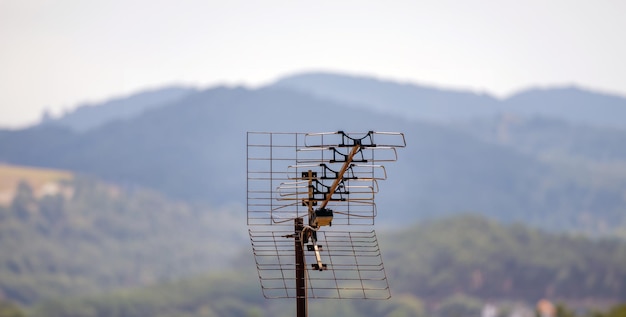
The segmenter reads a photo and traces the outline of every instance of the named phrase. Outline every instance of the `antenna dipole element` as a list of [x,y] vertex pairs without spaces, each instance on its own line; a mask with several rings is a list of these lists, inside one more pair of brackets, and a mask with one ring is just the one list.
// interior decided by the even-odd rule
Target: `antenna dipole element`
[[337,177],[332,184],[329,191],[329,195],[326,198],[321,205],[322,210],[326,207],[332,196],[335,192],[339,183],[343,180],[343,176],[345,172],[352,162],[353,158],[360,149],[362,145],[358,144],[352,147],[352,149],[343,165],[340,170]]

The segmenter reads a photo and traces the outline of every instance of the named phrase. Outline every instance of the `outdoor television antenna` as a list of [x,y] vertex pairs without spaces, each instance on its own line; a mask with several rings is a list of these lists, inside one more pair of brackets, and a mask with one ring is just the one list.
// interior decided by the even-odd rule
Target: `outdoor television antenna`
[[[396,132],[384,132],[348,133],[340,131],[323,133],[293,133],[247,132],[247,225],[256,229],[248,229],[263,294],[267,298],[296,298],[297,317],[307,316],[307,298],[320,298],[387,299],[391,297],[376,235],[373,229],[376,207],[374,197],[378,190],[378,182],[387,178],[385,167],[379,163],[397,161],[397,148],[406,147],[404,134]],[[353,230],[354,226],[360,226],[360,230]]]

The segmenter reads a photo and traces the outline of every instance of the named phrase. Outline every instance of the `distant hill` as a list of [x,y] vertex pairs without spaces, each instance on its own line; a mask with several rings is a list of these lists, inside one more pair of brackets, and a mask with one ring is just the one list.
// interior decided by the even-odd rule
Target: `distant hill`
[[283,78],[274,83],[274,87],[286,88],[313,94],[319,97],[349,104],[364,106],[381,111],[407,116],[416,119],[446,122],[495,116],[505,113],[509,113],[527,116],[542,116],[582,124],[626,129],[626,97],[615,96],[591,91],[576,87],[540,88],[529,89],[502,100],[487,95],[455,90],[447,90],[407,83],[400,83],[370,78],[331,73],[303,73]]
[[579,124],[626,129],[626,97],[594,92],[574,86],[568,87],[540,88],[528,89],[503,100],[503,107],[506,112],[529,116],[540,116],[561,119],[574,123]]
[[447,122],[453,120],[462,120],[489,115],[499,112],[500,105],[497,99],[489,95],[455,90],[447,90],[407,83],[400,83],[370,78],[331,73],[306,73],[285,77],[276,82],[271,86],[285,89],[291,89],[360,108],[365,107],[381,112],[404,116],[414,119],[431,120],[442,122]]
[[[134,186],[130,188],[106,183],[82,176],[65,177],[71,173],[60,171],[49,171],[16,166],[0,166],[0,176],[5,176],[7,170],[25,180],[9,188],[15,193],[9,205],[0,205],[0,297],[27,304],[54,297],[72,296],[98,293],[110,290],[142,286],[195,274],[223,269],[246,240],[243,210],[232,207],[219,208],[168,200],[158,193]],[[39,187],[30,186],[45,178],[48,192],[42,193]]]
[[551,117],[514,115],[515,114],[506,114],[498,116],[473,120],[450,125],[461,129],[465,133],[475,136],[484,141],[509,147],[532,156],[541,158],[545,160],[566,160],[581,163],[585,162],[593,164],[626,164],[626,130],[622,130],[577,124]]
[[502,225],[486,218],[474,215],[462,215],[434,221],[422,222],[410,228],[386,235],[380,235],[389,278],[396,291],[410,292],[420,298],[435,300],[456,292],[493,301],[511,299],[517,299],[532,303],[544,297],[554,301],[589,302],[608,298],[616,303],[626,301],[626,268],[622,264],[626,259],[626,242],[614,239],[593,240],[581,236],[549,233],[518,224]]
[[[245,131],[257,131],[358,130],[368,131],[372,129],[387,130],[394,128],[395,118],[375,116],[369,113],[354,113],[344,106],[313,98],[307,95],[289,91],[271,90],[249,90],[241,88],[214,88],[193,95],[175,104],[155,109],[131,120],[113,122],[105,126],[82,133],[77,133],[58,127],[39,126],[30,129],[0,133],[0,160],[36,166],[51,166],[95,174],[112,181],[139,183],[165,192],[179,198],[197,200],[208,200],[216,202],[243,201],[245,196]],[[321,116],[317,119],[306,119]]]
[[[361,103],[362,94],[349,101],[279,85],[256,89],[217,87],[187,93],[124,117],[115,104],[96,105],[92,108],[118,113],[83,128],[61,124],[44,124],[22,130],[0,130],[0,162],[11,165],[1,175],[0,184],[15,170],[21,176],[8,182],[13,190],[5,204],[0,204],[0,296],[30,304],[45,298],[142,286],[227,266],[240,268],[228,260],[242,243],[246,197],[246,131],[400,131],[406,133],[407,147],[399,150],[399,162],[387,164],[388,180],[379,184],[377,226],[394,234],[381,235],[390,280],[410,299],[399,305],[412,312],[418,297],[430,302],[429,293],[445,301],[444,295],[458,290],[475,298],[494,298],[506,291],[507,298],[530,298],[551,293],[577,299],[590,294],[623,301],[623,262],[623,242],[549,234],[544,231],[565,231],[626,238],[626,132],[600,119],[583,123],[558,115],[507,112],[497,115],[488,109],[508,107],[507,102],[471,93],[433,90],[366,79],[372,92],[380,85],[399,90],[396,94],[380,94],[380,100],[406,92],[406,99],[391,103],[399,106],[392,111],[377,104]],[[242,315],[256,314],[236,300],[209,305],[204,297],[190,296],[191,304],[166,292],[132,294],[139,304],[114,297],[66,303],[50,302],[39,313],[78,305],[90,313],[100,309],[149,309],[161,307],[143,296],[179,301],[171,304],[186,313],[235,310]],[[441,222],[432,219],[467,212],[480,214],[504,223],[516,222],[545,229],[540,231],[517,225],[502,226],[481,217],[454,217]],[[190,292],[216,291],[214,279],[193,285]],[[341,315],[342,308],[367,313],[362,307],[325,306],[331,313],[319,315]],[[59,184],[50,195],[38,195],[42,180]],[[253,271],[251,281],[244,280],[246,299],[257,298],[248,289],[257,282]],[[414,104],[433,105],[431,117],[423,117]],[[588,94],[583,91],[565,89],[557,95],[575,94]],[[393,305],[370,311],[390,313]]]
[[[484,304],[489,303],[498,309],[502,314],[513,309],[533,311],[535,303],[543,298],[585,309],[598,308],[598,304],[610,306],[626,300],[626,268],[623,264],[626,259],[626,243],[616,240],[593,240],[586,238],[543,232],[520,225],[505,226],[482,217],[463,215],[420,224],[392,232],[379,232],[381,247],[393,297],[389,301],[329,300],[309,300],[309,309],[312,315],[327,316],[456,316],[446,312],[462,310],[468,315],[479,315]],[[140,289],[118,291],[96,296],[87,296],[43,302],[33,310],[33,316],[88,316],[92,317],[120,315],[129,316],[293,316],[295,309],[294,300],[268,300],[263,298],[249,250],[245,255],[233,262],[232,269],[209,275],[200,275],[174,282],[163,283]]]
[[97,104],[88,104],[82,105],[58,118],[48,118],[44,120],[43,125],[55,125],[69,128],[75,131],[84,131],[95,128],[112,121],[126,119],[136,116],[146,110],[164,105],[179,100],[197,90],[192,88],[171,86],[142,92],[125,97],[119,97],[103,103]]
[[[454,125],[436,124],[366,109],[292,90],[274,87],[255,89],[217,87],[195,93],[173,103],[152,109],[127,120],[117,121],[81,133],[55,126],[41,126],[15,131],[0,131],[0,161],[36,166],[66,169],[91,174],[120,184],[136,184],[158,190],[177,199],[223,204],[234,202],[245,204],[245,154],[246,131],[401,131],[406,133],[408,146],[399,153],[399,162],[387,165],[389,180],[381,183],[381,192],[377,195],[379,223],[392,225],[459,212],[474,211],[505,221],[522,221],[547,228],[580,230],[597,233],[614,233],[626,224],[626,217],[623,213],[626,200],[622,190],[625,178],[612,171],[620,166],[601,165],[606,171],[600,174],[586,168],[563,170],[562,160],[545,160],[534,152],[522,151],[507,144],[498,143]],[[589,131],[573,134],[555,126],[536,139],[547,141],[546,147],[559,147],[565,138],[576,145]],[[615,179],[602,178],[606,174],[616,175]]]
[[[546,88],[529,88],[502,100],[486,94],[459,90],[443,89],[424,85],[336,73],[317,72],[297,74],[281,78],[266,88],[287,89],[310,94],[322,99],[331,100],[356,109],[367,109],[409,118],[444,123],[489,118],[506,114],[512,114],[527,117],[545,117],[577,124],[626,129],[626,122],[620,119],[626,117],[626,97],[597,92],[574,86]],[[197,92],[196,88],[174,86],[140,92],[124,97],[119,97],[103,103],[82,105],[58,118],[49,118],[41,124],[67,127],[75,131],[85,131],[112,121],[130,118],[150,109],[174,103]]]

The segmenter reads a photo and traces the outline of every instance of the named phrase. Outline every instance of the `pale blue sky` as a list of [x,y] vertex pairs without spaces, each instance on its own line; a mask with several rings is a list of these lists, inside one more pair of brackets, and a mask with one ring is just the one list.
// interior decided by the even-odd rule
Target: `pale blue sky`
[[45,107],[56,114],[86,102],[95,102],[149,88],[178,84],[206,87],[219,84],[259,86],[291,73],[314,70],[324,70],[366,75],[397,81],[489,93],[501,97],[532,86],[575,85],[626,96],[626,1],[538,1],[441,1],[343,1],[311,0],[301,1],[255,0],[241,1],[179,0],[174,1],[138,0],[0,0],[0,127],[17,127],[37,121]]

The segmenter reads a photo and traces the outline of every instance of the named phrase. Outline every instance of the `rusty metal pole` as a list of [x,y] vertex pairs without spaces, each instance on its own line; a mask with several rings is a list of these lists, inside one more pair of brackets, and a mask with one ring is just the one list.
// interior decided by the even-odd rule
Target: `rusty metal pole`
[[306,269],[305,264],[306,266],[302,238],[303,224],[303,218],[297,218],[294,220],[295,228],[295,260],[296,268],[295,266],[296,290],[296,299],[297,317],[307,317],[308,315]]

